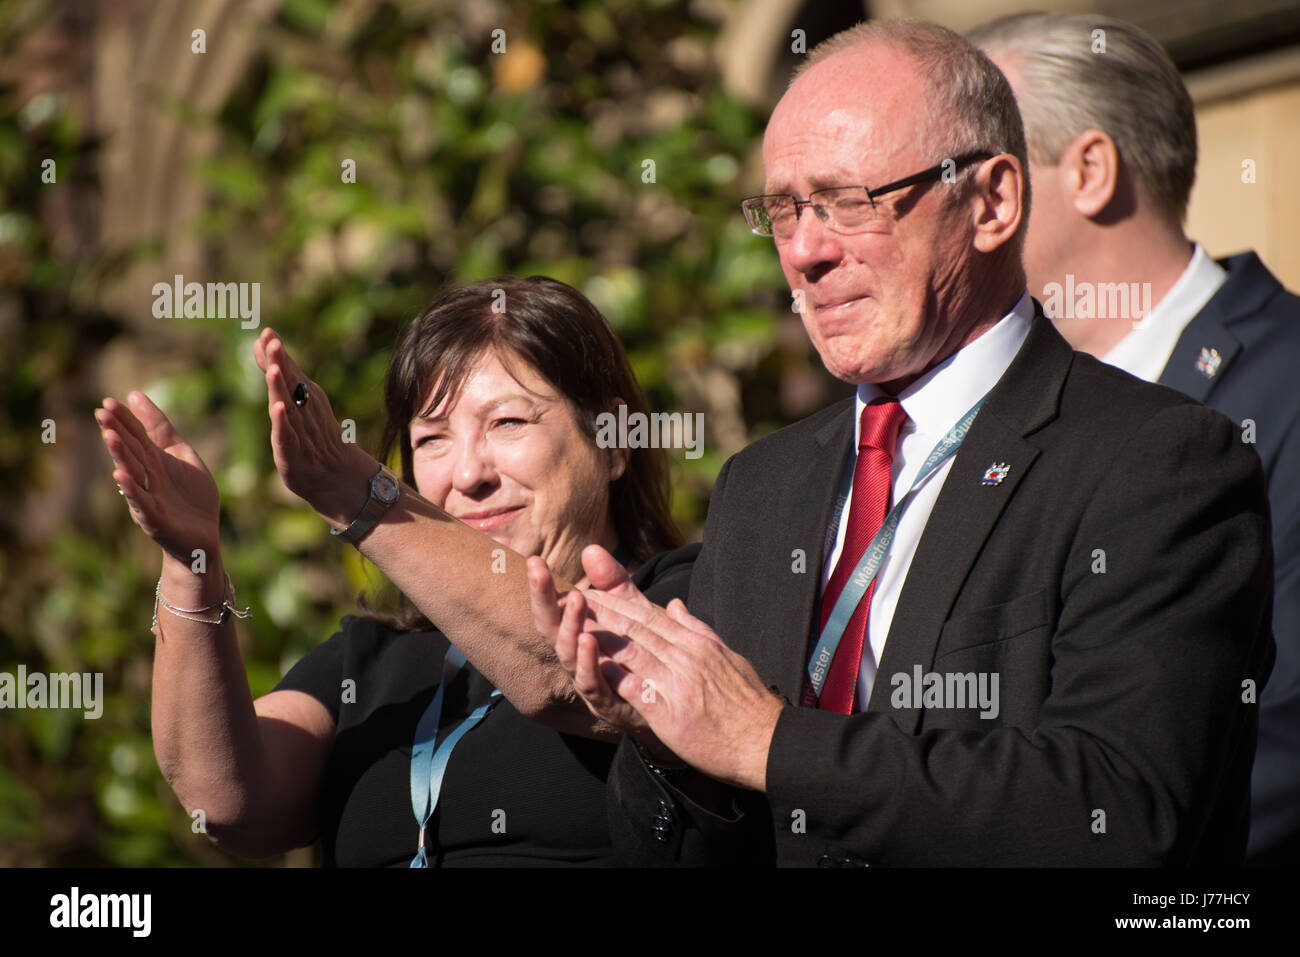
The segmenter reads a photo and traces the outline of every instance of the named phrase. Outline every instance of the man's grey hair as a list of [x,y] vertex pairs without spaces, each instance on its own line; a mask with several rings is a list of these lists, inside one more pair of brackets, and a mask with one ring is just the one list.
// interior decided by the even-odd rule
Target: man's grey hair
[[[930,94],[927,98],[934,163],[972,152],[1008,153],[1019,160],[1023,174],[1022,220],[1012,247],[1019,256],[1028,220],[1030,197],[1025,133],[1015,95],[1002,73],[982,51],[951,30],[927,21],[907,19],[865,21],[833,35],[812,49],[791,75],[791,84],[815,65],[843,51],[876,42],[903,51],[915,61],[919,74],[928,80]],[[960,200],[960,190],[950,194],[954,202]]]
[[1195,175],[1198,148],[1192,100],[1174,64],[1156,40],[1132,24],[1106,16],[1029,13],[1000,18],[969,32],[967,38],[989,53],[1003,56],[1022,78],[1019,101],[1034,162],[1055,165],[1067,145],[1086,129],[1094,128],[1109,134],[1124,165],[1133,174],[1143,194],[1168,216],[1183,221]]

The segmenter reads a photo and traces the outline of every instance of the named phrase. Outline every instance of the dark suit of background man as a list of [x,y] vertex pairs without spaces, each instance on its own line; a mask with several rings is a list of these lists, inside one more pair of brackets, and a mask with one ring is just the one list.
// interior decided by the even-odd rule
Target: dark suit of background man
[[[1021,249],[1027,202],[1024,134],[1011,90],[997,68],[959,37],[931,24],[885,21],[861,25],[819,46],[776,107],[764,136],[765,193],[797,197],[748,203],[751,227],[775,223],[776,249],[812,342],[833,375],[858,384],[858,395],[756,443],[729,460],[717,479],[686,609],[613,594],[609,558],[593,546],[583,554],[594,588],[565,602],[592,612],[580,636],[572,614],[550,633],[577,689],[597,712],[629,729],[610,776],[611,831],[636,862],[937,865],[1236,864],[1245,851],[1249,779],[1259,712],[1242,686],[1263,685],[1273,656],[1269,619],[1272,570],[1264,483],[1257,458],[1228,419],[1172,390],[1150,385],[1072,350],[1027,297]],[[819,699],[809,694],[805,671],[825,607],[848,588],[837,565],[855,562],[888,503],[905,495],[927,454],[987,389],[987,397],[962,445],[911,498],[879,576],[846,627]]]
[[[1295,866],[1300,860],[1300,387],[1300,300],[1283,289],[1253,252],[1216,262],[1186,236],[1182,225],[1195,172],[1197,140],[1192,101],[1172,62],[1155,40],[1127,22],[1091,15],[1025,14],[997,20],[967,35],[1000,66],[1014,89],[1024,117],[1034,198],[1025,252],[1029,289],[1049,303],[1049,314],[1071,345],[1141,378],[1171,386],[1226,414],[1252,437],[1267,479],[1275,569],[1273,615],[1277,660],[1260,702],[1260,726],[1252,783],[1252,818],[1247,863]],[[1150,283],[1151,299],[1106,316],[1109,297],[1098,297],[1098,315],[1080,319],[1075,303],[1064,302],[1068,274],[1075,290],[1095,291],[1101,283]],[[1248,185],[1230,181],[1215,189],[1223,203]],[[1052,282],[1061,290],[1054,316],[1050,307]]]

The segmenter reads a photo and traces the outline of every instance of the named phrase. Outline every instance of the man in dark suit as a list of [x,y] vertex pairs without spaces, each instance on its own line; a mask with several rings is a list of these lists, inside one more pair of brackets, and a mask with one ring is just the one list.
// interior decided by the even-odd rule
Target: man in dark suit
[[1268,674],[1271,567],[1265,495],[1258,462],[1224,416],[1073,352],[1028,297],[1020,258],[1027,193],[1023,131],[1009,86],[988,60],[953,33],[929,24],[882,20],[847,31],[815,49],[775,110],[764,137],[765,193],[742,204],[754,231],[771,235],[811,339],[831,373],[858,385],[857,396],[759,442],[730,459],[717,479],[688,601],[661,609],[630,593],[616,564],[595,545],[582,556],[594,588],[552,600],[537,560],[530,567],[536,621],[593,711],[628,730],[610,779],[611,831],[638,863],[923,864],[1237,864],[1245,848],[1249,774],[1257,720],[1255,696]]
[[[1252,779],[1252,815],[1247,864],[1300,865],[1300,391],[1294,381],[1300,361],[1300,299],[1284,290],[1253,252],[1214,262],[1182,228],[1198,155],[1192,100],[1173,63],[1155,40],[1128,22],[1090,15],[1024,14],[998,19],[971,32],[967,37],[986,51],[1011,82],[1024,117],[1035,201],[1027,235],[1025,256],[1030,291],[1043,296],[1050,315],[1071,345],[1137,376],[1175,388],[1230,417],[1260,457],[1268,486],[1275,568],[1272,622],[1278,656],[1267,688],[1261,696],[1259,737]],[[1149,295],[1127,296],[1130,308],[1111,315],[1105,308],[1117,283],[1151,291]],[[1221,190],[1224,199],[1251,186],[1233,182]],[[1080,300],[1091,293],[1098,308],[1078,310]]]

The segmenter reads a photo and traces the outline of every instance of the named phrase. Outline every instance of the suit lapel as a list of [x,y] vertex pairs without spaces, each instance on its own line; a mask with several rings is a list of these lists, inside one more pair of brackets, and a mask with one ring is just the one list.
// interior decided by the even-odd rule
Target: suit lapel
[[[843,402],[843,409],[826,425],[813,434],[800,469],[806,477],[801,495],[791,497],[788,510],[772,519],[780,526],[790,530],[790,540],[806,551],[807,571],[797,577],[794,595],[780,594],[769,606],[769,611],[777,620],[776,634],[789,635],[805,634],[811,642],[810,622],[816,622],[816,611],[827,531],[838,515],[837,497],[844,468],[851,467],[854,405],[851,398]],[[781,689],[793,700],[797,701],[811,648],[808,643],[781,641],[772,649],[776,656],[768,671]]]
[[[867,710],[880,711],[891,710],[889,699],[891,686],[887,676],[902,672],[910,675],[914,664],[931,663],[942,627],[983,545],[1039,452],[1016,432],[981,412],[956,456],[925,527],[901,591]],[[1009,466],[1003,481],[996,485],[983,485],[983,474],[994,464]],[[903,720],[920,721],[920,710],[903,713]]]
[[1251,253],[1220,260],[1220,265],[1229,271],[1228,278],[1211,299],[1183,330],[1166,365],[1157,381],[1205,403],[1215,385],[1224,377],[1230,364],[1242,347],[1228,327],[1235,318],[1254,313],[1275,293],[1276,281],[1265,270],[1255,254]]
[[[994,386],[955,458],[920,539],[897,603],[869,704],[869,711],[891,711],[889,674],[911,671],[913,664],[932,662],[941,630],[974,563],[1002,513],[1040,452],[1024,437],[1056,416],[1060,393],[1074,354],[1039,309],[1021,350],[999,382]],[[983,484],[984,473],[995,464],[1009,467],[999,484]],[[894,712],[915,731],[921,712]]]
[[1161,384],[1178,390],[1202,403],[1206,402],[1215,385],[1222,377],[1241,348],[1240,341],[1226,328],[1220,289],[1219,294],[1185,327],[1157,381]]

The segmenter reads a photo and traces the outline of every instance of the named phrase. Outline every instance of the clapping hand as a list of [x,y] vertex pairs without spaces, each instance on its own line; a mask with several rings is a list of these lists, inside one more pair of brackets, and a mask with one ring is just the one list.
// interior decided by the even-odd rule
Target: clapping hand
[[[653,735],[637,710],[611,691],[605,682],[597,678],[600,668],[598,648],[593,637],[582,640],[584,624],[589,618],[584,596],[588,593],[575,588],[558,595],[549,567],[542,558],[535,556],[527,558],[527,571],[534,622],[538,632],[549,640],[561,665],[574,681],[576,690],[592,714],[621,731],[632,735],[645,743],[653,744]],[[590,562],[584,550],[584,564],[593,588],[602,587],[630,598],[640,594],[625,569],[603,549],[589,550],[593,553]]]
[[665,610],[647,599],[608,552],[598,546],[588,546],[581,557],[593,587],[557,598],[542,565],[530,558],[529,575],[535,623],[541,633],[551,639],[559,660],[592,713],[644,741],[649,730],[661,745],[697,769],[721,781],[756,790],[764,789],[767,753],[783,702],[768,690],[748,660],[730,650],[707,625],[690,614],[681,599],[674,599]]
[[103,440],[114,461],[113,477],[127,501],[133,521],[172,557],[187,566],[192,560],[196,547],[215,557],[219,542],[220,499],[217,485],[203,461],[147,396],[133,390],[126,405],[108,397],[94,414]]
[[363,506],[366,483],[380,469],[377,461],[354,443],[344,442],[342,430],[324,390],[305,375],[289,355],[281,338],[267,326],[254,344],[255,359],[265,378],[268,391],[268,412],[272,428],[272,448],[275,464],[285,486],[308,503],[327,520],[341,527],[350,523]]

